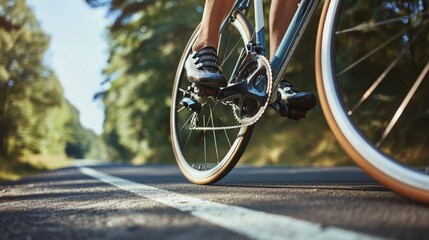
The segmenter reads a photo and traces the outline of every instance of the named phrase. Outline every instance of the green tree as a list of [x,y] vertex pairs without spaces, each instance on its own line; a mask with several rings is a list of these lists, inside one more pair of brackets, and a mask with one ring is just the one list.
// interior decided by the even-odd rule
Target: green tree
[[[21,152],[24,144],[31,145],[35,142],[30,138],[23,137],[28,136],[27,131],[31,131],[31,127],[37,124],[37,119],[32,117],[35,111],[44,111],[45,107],[44,104],[48,105],[55,104],[57,99],[52,99],[44,102],[43,92],[36,95],[32,89],[39,84],[40,81],[44,81],[49,77],[49,73],[42,64],[43,56],[47,48],[49,41],[48,37],[43,33],[33,14],[28,7],[24,0],[0,0],[0,7],[0,104],[0,155],[7,155]],[[36,99],[40,104],[38,109],[30,108],[28,102]],[[20,126],[28,126],[28,129],[20,128]]]
[[184,45],[201,17],[201,5],[204,1],[114,1],[99,1],[87,0],[93,6],[108,6],[111,14],[117,16],[109,29],[110,60],[109,65],[104,72],[111,83],[110,89],[102,94],[106,114],[104,138],[109,147],[109,156],[116,159],[129,159],[136,156],[144,157],[153,161],[158,161],[165,158],[165,152],[171,160],[168,123],[169,115],[169,101],[171,86],[178,60],[183,50]]
[[21,156],[31,154],[66,154],[71,157],[83,158],[89,155],[93,157],[103,156],[104,149],[99,138],[91,131],[82,127],[79,121],[79,114],[76,108],[64,99],[63,89],[55,73],[43,64],[44,55],[49,44],[49,38],[41,29],[35,17],[24,0],[0,0],[0,156]]

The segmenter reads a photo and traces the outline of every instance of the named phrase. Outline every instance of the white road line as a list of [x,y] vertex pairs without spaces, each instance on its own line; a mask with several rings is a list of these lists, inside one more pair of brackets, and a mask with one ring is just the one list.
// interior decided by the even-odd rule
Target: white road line
[[179,210],[183,212],[188,212],[192,215],[235,232],[254,239],[266,239],[270,240],[281,239],[311,239],[315,240],[322,239],[331,240],[335,239],[348,240],[354,239],[358,240],[371,239],[380,239],[380,238],[332,227],[325,227],[319,224],[304,221],[285,216],[277,215],[235,206],[231,206],[204,200],[160,189],[150,186],[133,182],[128,180],[112,176],[108,174],[86,167],[79,167],[80,171],[85,174],[122,189],[163,204]]

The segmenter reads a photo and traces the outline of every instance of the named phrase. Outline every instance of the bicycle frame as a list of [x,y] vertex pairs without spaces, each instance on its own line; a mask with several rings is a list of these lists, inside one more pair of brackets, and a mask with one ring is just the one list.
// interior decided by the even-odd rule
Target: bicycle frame
[[[415,130],[425,126],[427,108],[425,104],[426,87],[418,89],[429,72],[428,53],[428,16],[427,7],[429,0],[407,1],[396,0],[380,1],[360,1],[326,0],[322,11],[317,34],[315,54],[315,72],[319,103],[333,133],[343,148],[358,165],[376,180],[395,191],[412,199],[429,204],[429,184],[428,165],[424,152],[419,151],[424,147],[427,134],[415,134]],[[248,144],[257,122],[271,102],[278,97],[278,83],[285,74],[306,29],[321,0],[300,0],[299,6],[292,6],[297,10],[276,51],[268,61],[264,56],[266,51],[264,28],[263,0],[235,0],[230,4],[235,4],[224,21],[219,36],[219,66],[229,78],[227,86],[214,89],[188,82],[186,72],[186,64],[200,33],[201,25],[195,30],[182,55],[174,80],[170,114],[171,140],[176,159],[183,175],[195,184],[213,184],[228,174],[239,160]],[[253,24],[248,22],[249,11],[255,11]],[[391,137],[381,144],[394,127]],[[365,101],[359,112],[354,111]],[[409,156],[408,151],[418,151]],[[405,117],[398,120],[403,112]],[[413,106],[407,107],[412,100]],[[392,83],[398,84],[392,89]],[[396,139],[399,134],[402,138]]]
[[[295,52],[301,39],[303,34],[316,10],[320,0],[302,0],[300,3],[298,8],[274,56],[271,56],[271,65],[273,76],[273,92],[275,93],[278,85],[284,75],[293,55]],[[262,0],[253,0],[254,4],[255,18],[255,43],[260,46],[262,50],[261,54],[265,55],[266,44],[264,30],[265,32],[264,21],[264,17]],[[237,0],[234,6],[223,25],[222,28],[224,27],[226,22],[232,15],[235,10],[244,11],[246,15],[250,8],[251,0]],[[276,94],[272,94],[271,102],[276,98]]]

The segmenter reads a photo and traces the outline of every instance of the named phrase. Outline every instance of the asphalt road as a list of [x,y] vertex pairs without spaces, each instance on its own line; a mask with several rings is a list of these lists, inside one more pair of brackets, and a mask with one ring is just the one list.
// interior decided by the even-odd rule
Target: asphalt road
[[176,165],[131,166],[127,165],[95,165],[82,167],[73,167],[45,173],[14,182],[0,183],[0,239],[207,239],[336,239],[386,238],[391,239],[429,239],[429,207],[408,200],[393,193],[376,183],[357,168],[237,167],[224,180],[213,186],[201,186],[190,184],[181,174]]

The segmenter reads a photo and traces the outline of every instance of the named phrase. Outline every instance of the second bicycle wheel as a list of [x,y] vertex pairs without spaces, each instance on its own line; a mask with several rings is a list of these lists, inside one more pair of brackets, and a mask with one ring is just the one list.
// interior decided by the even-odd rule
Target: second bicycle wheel
[[[204,99],[201,104],[201,110],[195,119],[194,112],[179,103],[188,90],[191,84],[187,79],[184,67],[185,60],[189,55],[201,29],[198,27],[189,40],[181,59],[176,73],[172,95],[170,118],[171,139],[176,160],[184,176],[190,181],[197,184],[211,184],[221,179],[233,168],[240,158],[252,134],[253,126],[229,129],[228,126],[237,125],[232,107],[214,99],[210,98]],[[253,31],[247,20],[240,13],[235,12],[220,34],[220,39],[218,48],[219,64],[223,72],[230,82],[237,81],[236,77],[239,69],[247,55],[246,46],[251,40]],[[197,118],[200,127],[220,128],[216,130],[196,130],[191,126]]]
[[408,1],[390,0],[326,0],[319,27],[316,56],[318,90],[321,104],[328,122],[338,140],[355,162],[379,182],[399,193],[416,200],[429,203],[429,102],[427,97],[429,92],[429,55],[428,0],[412,0]]

